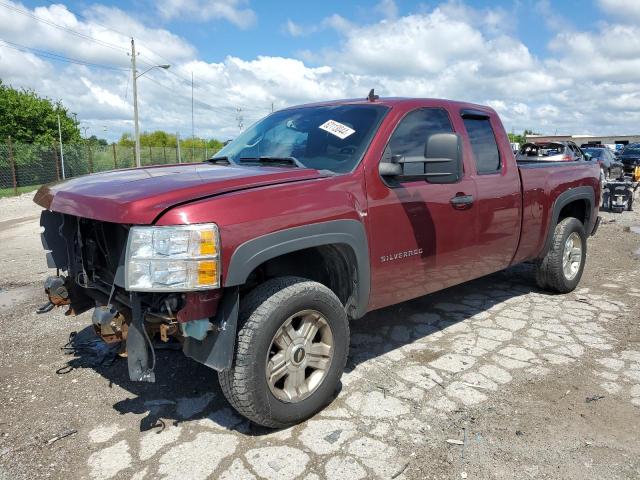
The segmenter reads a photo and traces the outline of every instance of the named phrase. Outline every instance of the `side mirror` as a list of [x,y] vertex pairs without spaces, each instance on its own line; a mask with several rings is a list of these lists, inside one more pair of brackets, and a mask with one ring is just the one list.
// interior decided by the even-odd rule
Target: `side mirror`
[[401,176],[403,172],[402,166],[397,161],[403,157],[397,155],[393,155],[389,161],[381,161],[379,165],[379,174],[383,177],[394,177]]
[[590,153],[585,153],[587,152],[583,153],[584,156],[586,161],[591,161],[593,157],[592,156]]
[[462,143],[459,135],[452,133],[442,133],[429,136],[425,144],[424,156],[406,157],[392,155],[386,150],[379,165],[379,173],[383,178],[401,181],[426,180],[431,183],[456,183],[462,176]]

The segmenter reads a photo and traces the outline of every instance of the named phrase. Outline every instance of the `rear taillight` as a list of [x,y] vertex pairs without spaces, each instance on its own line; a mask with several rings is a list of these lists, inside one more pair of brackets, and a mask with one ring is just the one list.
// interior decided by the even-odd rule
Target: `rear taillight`
[[574,159],[569,155],[565,155],[562,157],[562,161],[571,161]]

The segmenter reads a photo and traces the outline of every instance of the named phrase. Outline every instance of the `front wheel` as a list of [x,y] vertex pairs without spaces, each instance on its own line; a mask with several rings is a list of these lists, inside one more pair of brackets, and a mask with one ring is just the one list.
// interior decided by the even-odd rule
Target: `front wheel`
[[537,285],[541,288],[560,293],[567,293],[574,290],[580,281],[586,260],[586,236],[583,224],[575,218],[571,217],[564,219],[556,225],[550,248],[545,256],[538,264],[536,274]]
[[343,306],[334,293],[322,284],[298,277],[282,277],[269,280],[252,291],[242,300],[237,346],[232,367],[219,373],[219,381],[225,397],[238,412],[255,423],[268,427],[281,428],[295,424],[315,414],[331,400],[346,363],[349,343],[348,320]]

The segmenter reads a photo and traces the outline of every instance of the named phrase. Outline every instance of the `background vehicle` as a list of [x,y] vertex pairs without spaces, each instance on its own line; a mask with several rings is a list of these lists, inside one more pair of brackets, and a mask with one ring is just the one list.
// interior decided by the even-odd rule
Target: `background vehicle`
[[629,175],[633,175],[635,167],[640,166],[640,143],[628,144],[618,155],[618,160],[622,162],[624,169],[625,174]]
[[535,262],[539,287],[556,292],[569,292],[577,286],[585,264],[588,236],[596,232],[600,199],[599,166],[594,162],[531,162],[516,164],[505,130],[495,110],[480,105],[432,99],[379,99],[371,93],[368,99],[337,101],[290,108],[274,113],[250,127],[208,163],[123,170],[77,178],[40,188],[34,200],[46,209],[40,217],[49,266],[64,273],[47,279],[45,287],[51,305],[67,305],[73,315],[94,308],[93,321],[97,333],[107,342],[126,340],[129,375],[135,381],[155,381],[151,337],[178,338],[186,355],[219,371],[221,390],[239,413],[260,424],[277,428],[293,424],[318,412],[333,396],[348,355],[350,321],[370,311],[434,292],[527,261]]
[[522,145],[516,156],[516,160],[520,162],[533,161],[546,161],[550,162],[563,161],[570,161],[585,160],[584,155],[574,142],[566,141],[560,142],[544,142],[526,143]]
[[590,156],[592,161],[597,161],[600,165],[604,175],[604,179],[618,179],[624,176],[624,167],[623,165],[608,148],[585,148],[581,150]]
[[631,181],[621,180],[623,181],[610,181],[605,183],[602,196],[602,206],[612,212],[621,213],[626,210],[631,212],[633,209],[633,199],[635,191],[639,186]]

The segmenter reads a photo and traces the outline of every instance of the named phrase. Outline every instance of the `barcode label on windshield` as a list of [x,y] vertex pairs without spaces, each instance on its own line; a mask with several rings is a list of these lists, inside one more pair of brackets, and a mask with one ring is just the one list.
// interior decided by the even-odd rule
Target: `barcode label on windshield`
[[319,128],[324,130],[340,138],[340,139],[344,139],[356,132],[346,125],[336,121],[332,120],[328,120],[328,121],[319,126]]

